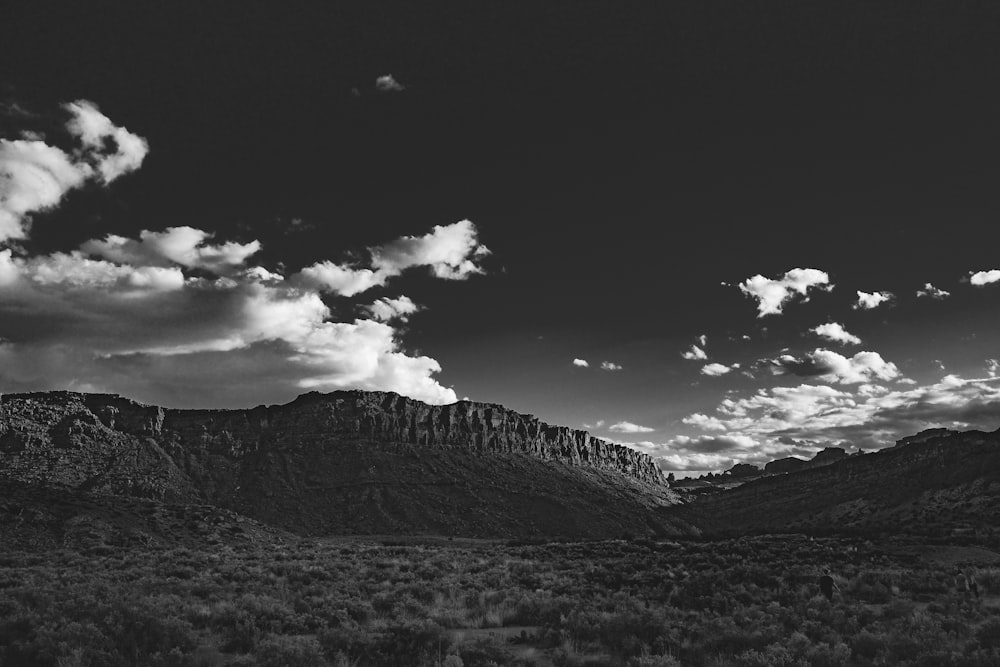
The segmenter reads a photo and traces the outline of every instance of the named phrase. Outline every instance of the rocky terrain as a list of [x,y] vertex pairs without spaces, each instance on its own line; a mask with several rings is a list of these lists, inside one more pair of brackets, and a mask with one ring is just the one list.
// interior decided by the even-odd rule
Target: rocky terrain
[[547,424],[497,405],[469,402],[434,407],[392,393],[345,391],[328,394],[309,393],[286,405],[239,410],[175,410],[141,404],[116,395],[63,392],[5,395],[0,402],[0,478],[87,494],[146,498],[162,502],[211,505],[235,511],[271,525],[307,535],[358,533],[424,533],[514,537],[549,535],[616,536],[624,532],[672,534],[685,530],[649,511],[677,501],[651,457],[592,437],[585,432]]
[[945,540],[969,540],[993,544],[1000,540],[1000,432],[958,432],[936,429],[900,440],[895,447],[867,454],[841,457],[829,464],[756,479],[731,489],[702,496],[682,507],[665,510],[666,514],[680,517],[703,530],[705,535],[727,535],[783,532],[840,533],[870,535],[915,535]]

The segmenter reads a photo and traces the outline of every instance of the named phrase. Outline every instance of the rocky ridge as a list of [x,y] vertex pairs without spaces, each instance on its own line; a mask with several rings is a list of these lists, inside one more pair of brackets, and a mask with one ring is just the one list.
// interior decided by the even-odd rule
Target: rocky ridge
[[178,410],[145,405],[117,395],[62,392],[5,395],[0,400],[0,478],[91,493],[147,498],[164,502],[209,504],[237,511],[279,527],[311,534],[430,531],[463,534],[522,536],[557,531],[579,534],[606,534],[614,530],[657,531],[641,510],[678,501],[650,456],[594,438],[583,431],[552,425],[497,405],[464,401],[446,406],[432,406],[388,392],[340,391],[328,394],[308,393],[287,404],[240,410]]

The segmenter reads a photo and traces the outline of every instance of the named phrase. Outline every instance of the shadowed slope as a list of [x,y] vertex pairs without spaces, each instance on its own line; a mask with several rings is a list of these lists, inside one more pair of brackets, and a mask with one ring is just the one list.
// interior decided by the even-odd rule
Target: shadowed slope
[[4,396],[0,408],[0,476],[24,482],[65,486],[78,491],[220,506],[302,534],[381,533],[428,533],[499,537],[558,536],[618,536],[622,534],[675,534],[686,531],[650,511],[677,501],[650,457],[633,450],[601,441],[581,431],[552,426],[496,405],[463,402],[448,406],[431,406],[390,393],[352,391],[305,395],[290,404],[242,410],[172,410],[142,405],[118,396],[64,392]]

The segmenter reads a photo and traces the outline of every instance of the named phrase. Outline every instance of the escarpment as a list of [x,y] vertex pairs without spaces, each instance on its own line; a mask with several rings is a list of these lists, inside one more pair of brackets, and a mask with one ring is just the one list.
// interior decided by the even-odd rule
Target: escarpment
[[80,491],[153,498],[173,502],[211,503],[310,534],[337,532],[463,532],[467,534],[525,536],[553,530],[555,534],[602,534],[653,530],[639,509],[667,505],[677,500],[652,459],[643,453],[594,438],[586,432],[548,424],[498,405],[465,401],[436,407],[389,392],[340,391],[328,394],[308,393],[287,404],[232,410],[183,410],[144,405],[118,395],[63,392],[6,395],[0,398],[0,477],[38,484],[54,484]]

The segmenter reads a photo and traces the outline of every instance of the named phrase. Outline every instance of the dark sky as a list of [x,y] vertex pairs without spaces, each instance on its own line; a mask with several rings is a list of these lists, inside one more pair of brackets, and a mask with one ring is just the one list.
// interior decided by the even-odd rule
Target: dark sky
[[[112,123],[148,141],[148,155],[113,182],[88,175],[51,205],[17,214],[25,233],[0,243],[20,272],[0,293],[0,356],[19,360],[0,370],[0,390],[71,388],[111,391],[170,405],[241,405],[288,400],[301,391],[349,386],[393,389],[423,398],[454,396],[493,402],[645,448],[671,468],[711,469],[812,451],[825,445],[872,448],[928,426],[997,428],[995,366],[1000,284],[970,284],[971,273],[997,269],[995,229],[1000,211],[1000,8],[994,2],[573,2],[540,3],[286,3],[21,3],[6,9],[0,73],[8,170],[16,141],[40,140],[92,165],[116,148],[110,143],[80,157],[79,137],[65,131],[66,103],[86,99]],[[246,287],[235,266],[145,258],[161,268],[183,269],[184,294],[134,295],[135,278],[86,260],[139,267],[140,260],[81,250],[86,241],[178,227],[208,231],[204,245],[259,241],[261,248],[240,266],[262,266],[294,287],[264,297]],[[464,220],[490,252],[457,279],[442,279],[432,260],[401,264],[372,288],[349,295],[293,277],[322,261],[360,269],[370,264],[370,248],[399,249],[398,241]],[[324,321],[352,323],[374,299],[403,295],[422,307],[406,321],[391,319],[376,332],[338,330],[337,356],[304,332],[277,330],[319,299],[330,309]],[[779,281],[797,267],[827,275],[761,318],[747,279]],[[370,365],[355,368],[339,356],[387,334]],[[833,322],[863,342],[827,340],[808,330]],[[855,308],[858,291],[892,293],[892,300],[870,310]],[[442,369],[412,368],[393,355],[433,358]],[[927,283],[950,293],[946,298],[916,295]],[[398,85],[380,91],[375,81],[389,74]],[[712,362],[730,369],[718,377],[705,373]],[[296,315],[271,307],[295,299]],[[694,343],[707,358],[683,359]]]

